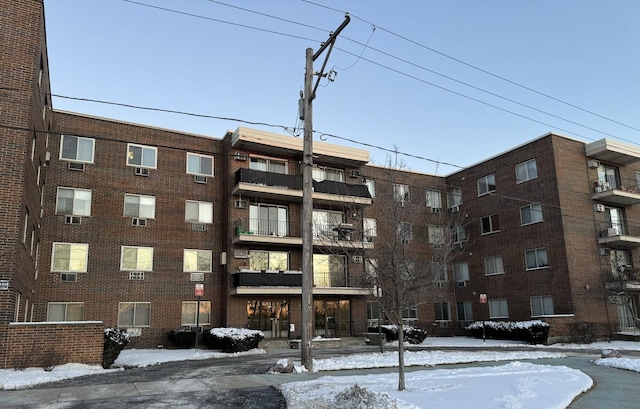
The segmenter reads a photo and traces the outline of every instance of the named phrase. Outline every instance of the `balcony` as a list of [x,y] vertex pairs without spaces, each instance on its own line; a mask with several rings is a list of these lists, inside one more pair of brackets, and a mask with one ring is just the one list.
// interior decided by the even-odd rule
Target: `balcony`
[[319,247],[344,248],[373,249],[374,247],[371,237],[364,236],[360,230],[355,229],[352,224],[344,223],[337,224],[313,225],[313,245]]
[[[301,175],[289,175],[272,172],[260,171],[246,168],[242,168],[235,172],[235,182],[232,194],[258,197],[276,200],[302,201],[303,180]],[[313,200],[318,203],[342,203],[367,205],[372,203],[370,194],[366,185],[354,184],[326,180],[321,182],[313,181]]]
[[248,219],[239,219],[234,222],[234,230],[233,243],[254,243],[267,244],[290,245],[302,245],[301,229],[299,223],[291,223],[286,220]]
[[593,181],[594,188],[594,192],[592,196],[592,200],[597,200],[607,204],[618,206],[630,206],[640,203],[640,190],[635,179],[631,179],[607,177],[597,179]]
[[640,247],[640,226],[621,222],[623,223],[598,223],[597,227],[598,233],[598,237],[597,239],[599,244],[608,246],[612,248],[627,249],[631,249]]
[[[267,295],[271,294],[276,295],[290,294],[291,295],[301,295],[302,279],[302,272],[297,270],[285,271],[271,271],[242,269],[232,274],[234,288],[231,292],[232,295],[255,295],[260,294]],[[371,290],[362,288],[348,287],[348,277],[347,273],[331,273],[321,272],[316,274],[315,272],[313,294],[320,295],[371,295]]]
[[619,165],[628,165],[640,161],[640,149],[637,145],[633,145],[607,139],[603,139],[585,145],[585,153],[587,157]]

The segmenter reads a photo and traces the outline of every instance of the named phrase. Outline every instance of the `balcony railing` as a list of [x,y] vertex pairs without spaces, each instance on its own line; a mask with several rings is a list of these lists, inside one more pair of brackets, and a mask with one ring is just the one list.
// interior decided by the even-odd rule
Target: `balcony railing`
[[610,175],[605,175],[593,181],[594,188],[593,193],[593,198],[610,204],[628,206],[640,203],[640,188],[636,179],[622,178]]
[[268,271],[248,270],[241,270],[233,274],[234,287],[242,286],[257,287],[265,286],[284,287],[302,287],[302,276],[301,271],[276,271],[272,272]]
[[612,247],[625,248],[631,248],[640,247],[640,226],[623,221],[615,223],[597,223],[598,237],[598,242],[601,244],[607,244]]

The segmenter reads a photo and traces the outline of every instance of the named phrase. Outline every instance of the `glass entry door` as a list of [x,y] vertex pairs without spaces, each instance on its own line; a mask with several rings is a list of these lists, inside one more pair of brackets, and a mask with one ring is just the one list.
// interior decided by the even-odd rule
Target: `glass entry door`
[[344,336],[350,336],[351,321],[350,320],[350,300],[344,300],[332,301],[314,300],[315,318],[315,328],[314,335],[326,338],[336,338]]

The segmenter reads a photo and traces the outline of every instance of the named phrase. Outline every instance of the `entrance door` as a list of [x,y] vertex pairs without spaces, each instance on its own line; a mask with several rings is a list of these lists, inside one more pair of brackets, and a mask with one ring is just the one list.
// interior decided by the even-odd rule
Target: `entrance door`
[[335,338],[343,336],[349,336],[351,327],[350,316],[350,300],[344,300],[332,301],[314,300],[315,318],[315,336],[320,336],[326,338]]

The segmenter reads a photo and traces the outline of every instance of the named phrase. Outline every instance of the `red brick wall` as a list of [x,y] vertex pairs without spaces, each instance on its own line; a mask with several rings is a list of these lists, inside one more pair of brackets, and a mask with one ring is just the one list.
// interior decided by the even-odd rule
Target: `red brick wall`
[[48,362],[54,365],[61,365],[67,363],[81,363],[89,365],[101,365],[104,340],[103,324],[99,322],[89,322],[47,323],[39,322],[37,323],[12,323],[2,329],[6,334],[6,340],[2,348],[4,354],[2,362],[2,368],[14,368],[39,367],[44,365]]

